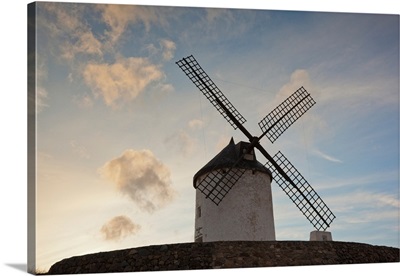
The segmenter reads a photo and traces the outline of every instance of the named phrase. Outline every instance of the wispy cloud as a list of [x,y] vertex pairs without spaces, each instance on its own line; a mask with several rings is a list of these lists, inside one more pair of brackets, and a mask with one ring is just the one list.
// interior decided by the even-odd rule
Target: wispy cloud
[[88,94],[84,94],[82,95],[76,96],[73,98],[73,102],[79,106],[81,108],[89,108],[93,107],[94,103],[94,99]]
[[37,113],[40,113],[46,107],[48,107],[47,99],[48,95],[48,91],[46,89],[44,85],[45,80],[47,79],[48,73],[46,64],[45,59],[42,55],[37,55],[36,58],[37,62],[36,63],[37,65],[34,71],[33,67],[32,70],[36,73],[36,109]]
[[190,120],[188,123],[189,128],[193,130],[198,129],[199,129],[203,128],[204,124],[204,121],[200,119],[192,119],[194,120]]
[[342,163],[344,162],[340,160],[321,151],[317,149],[315,149],[311,152],[315,155],[329,161],[337,163]]
[[158,209],[163,207],[172,201],[175,197],[176,193],[172,186],[170,169],[154,156],[152,152],[148,150],[142,150],[138,151],[130,149],[125,151],[122,155],[108,162],[99,169],[100,174],[113,182],[118,190],[123,194],[127,196],[142,210],[151,213]]
[[75,140],[71,140],[70,143],[70,145],[74,153],[78,155],[80,158],[89,159],[90,157],[90,155],[88,151],[84,146],[80,144]]
[[129,24],[133,24],[139,22],[144,24],[147,31],[149,31],[152,23],[160,22],[164,16],[158,13],[159,10],[149,7],[144,6],[124,5],[101,5],[97,7],[102,13],[102,18],[104,22],[108,25],[109,29],[106,34],[110,39],[112,43],[116,42],[126,30]]
[[47,91],[44,87],[40,86],[37,86],[36,95],[36,109],[37,113],[39,113],[44,110],[45,107],[48,107],[48,105],[46,102],[46,100],[48,95]]
[[140,230],[141,226],[132,222],[133,221],[129,218],[121,215],[122,216],[117,216],[113,218],[103,225],[100,230],[105,240],[112,241],[118,241],[130,235],[134,235],[135,234]]
[[[232,137],[231,137],[224,135],[220,135],[217,141],[214,146],[214,148],[216,152],[217,153],[227,146],[229,142]],[[235,141],[236,143],[239,141]]]
[[338,178],[339,179],[326,180],[326,179],[322,181],[318,188],[319,190],[326,189],[335,189],[343,187],[349,187],[354,188],[368,185],[376,183],[391,182],[399,182],[399,176],[398,171],[383,171],[374,173],[366,174],[359,176],[351,177],[342,179]]
[[171,135],[167,137],[164,141],[168,148],[172,149],[176,152],[178,152],[184,156],[184,157],[188,157],[192,155],[195,151],[197,148],[197,140],[189,135],[186,131],[181,129],[182,130],[177,131]]
[[373,193],[366,191],[355,191],[353,192],[349,192],[344,195],[337,195],[330,197],[329,201],[336,205],[341,206],[345,206],[352,209],[357,208],[361,208],[365,210],[376,209],[374,210],[379,210],[379,208],[387,207],[391,209],[392,208],[397,208],[400,206],[400,202],[398,198],[391,194],[380,192]]
[[40,7],[42,7],[47,13],[47,17],[41,17],[41,26],[46,30],[53,41],[57,41],[57,43],[52,44],[51,52],[69,62],[73,62],[77,54],[102,55],[102,44],[98,37],[95,37],[91,29],[84,19],[83,21],[86,5],[71,3],[41,3]]
[[240,12],[231,9],[221,8],[205,8],[205,17],[202,10],[197,11],[201,14],[201,19],[200,23],[197,27],[201,28],[201,32],[205,32],[209,38],[215,39],[222,35],[226,37],[232,37],[239,36],[253,27],[254,19],[251,13],[245,10],[240,10]]
[[[52,19],[53,24],[50,24],[51,30],[54,32],[49,35],[54,35],[55,33],[68,32],[76,30],[82,27],[82,23],[79,19],[83,11],[84,5],[77,5],[73,3],[48,3],[42,3],[40,7],[43,7],[49,14],[48,18]],[[45,16],[41,18],[46,18]]]
[[274,106],[276,106],[279,104],[292,94],[298,89],[302,86],[306,88],[307,89],[311,86],[308,71],[303,69],[297,69],[291,74],[289,82],[283,85],[275,97],[274,102]]
[[174,56],[176,48],[176,43],[170,39],[161,39],[158,41],[158,45],[153,43],[148,44],[145,48],[149,54],[150,57],[154,59],[166,61],[169,61],[174,58]]
[[[60,45],[61,53],[61,57],[69,61],[73,61],[78,54],[94,55],[103,56],[102,43],[95,37],[91,31],[80,31],[82,32],[77,32],[72,36],[77,38],[73,40],[66,40],[64,44]],[[74,40],[77,42],[72,43]]]
[[174,56],[174,53],[176,49],[176,46],[174,42],[170,40],[166,39],[162,39],[160,42],[161,48],[162,46],[163,54],[163,59],[167,61],[171,60]]

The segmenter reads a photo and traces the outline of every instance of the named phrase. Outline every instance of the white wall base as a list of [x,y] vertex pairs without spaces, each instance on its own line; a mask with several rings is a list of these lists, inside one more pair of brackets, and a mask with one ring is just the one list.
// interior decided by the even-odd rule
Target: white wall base
[[[257,171],[247,170],[240,179],[225,196],[218,206],[209,199],[205,197],[205,195],[196,188],[196,207],[195,230],[195,241],[202,242],[243,240],[241,241],[275,241],[275,233],[271,185],[271,177],[266,173]],[[198,179],[202,180],[203,176]]]
[[310,241],[332,241],[332,237],[331,232],[323,231],[313,231],[311,232],[310,233]]

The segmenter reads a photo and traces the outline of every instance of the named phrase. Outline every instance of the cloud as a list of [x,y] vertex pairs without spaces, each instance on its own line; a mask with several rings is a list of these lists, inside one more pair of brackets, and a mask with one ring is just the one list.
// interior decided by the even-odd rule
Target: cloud
[[156,9],[149,7],[133,5],[99,5],[98,7],[102,13],[102,17],[103,21],[107,24],[110,30],[105,33],[113,44],[119,39],[126,29],[128,25],[140,22],[144,24],[146,31],[150,30],[151,23],[159,22],[160,19]]
[[164,39],[163,38],[160,42],[160,44],[163,50],[163,59],[167,61],[171,60],[174,56],[174,53],[176,49],[176,46],[174,42],[170,40]]
[[158,209],[162,208],[173,200],[175,196],[175,192],[171,185],[171,175],[169,168],[156,158],[151,151],[147,150],[136,151],[132,149],[124,151],[122,155],[108,162],[99,169],[100,174],[113,182],[118,190],[124,195],[128,196],[140,209],[151,213]]
[[179,130],[170,136],[165,139],[164,141],[168,146],[170,148],[181,154],[185,157],[189,156],[195,151],[197,147],[197,143],[196,139],[192,138],[187,132],[183,130]]
[[176,131],[170,135],[165,138],[164,141],[165,145],[171,150],[180,154],[185,157],[191,156],[195,153],[198,148],[198,139],[193,136],[193,131],[203,128],[205,122],[199,119],[198,119],[190,120],[184,128]]
[[400,202],[398,198],[390,194],[379,192],[373,193],[365,191],[355,191],[345,195],[341,195],[334,197],[332,197],[330,201],[331,201],[336,205],[341,206],[345,206],[348,208],[354,208],[358,207],[364,210],[368,210],[371,208],[381,208],[385,207],[392,208],[397,208],[400,206]]
[[37,113],[40,113],[46,107],[48,107],[48,105],[46,102],[47,97],[48,95],[47,91],[44,87],[40,86],[37,86],[36,95],[36,107]]
[[355,187],[360,186],[364,187],[368,185],[376,185],[379,183],[390,182],[394,182],[398,183],[399,177],[398,170],[393,170],[391,171],[385,171],[377,172],[369,174],[364,174],[360,176],[346,178],[344,179],[325,179],[321,180],[320,185],[318,189],[321,190],[323,189],[336,190],[343,187]]
[[337,163],[342,163],[344,162],[327,154],[320,151],[321,150],[314,149],[313,152],[313,154],[322,158],[329,161]]
[[39,113],[44,110],[45,107],[48,107],[47,99],[48,95],[48,93],[44,86],[44,82],[47,80],[48,72],[44,57],[41,55],[37,55],[36,58],[36,68],[32,68],[33,72],[36,72],[36,96],[35,100],[36,106],[36,112]]
[[[287,129],[297,129],[302,135],[304,144],[308,147],[312,147],[316,138],[320,139],[322,134],[325,138],[334,135],[332,126],[329,125],[323,116],[316,114],[312,111],[315,107],[313,107],[307,111],[291,126]],[[281,87],[273,100],[267,104],[269,111],[270,112],[283,102],[302,86],[308,91],[313,99],[317,102],[316,106],[320,106],[320,91],[314,87],[313,83],[311,82],[309,72],[304,69],[297,69],[292,73],[288,82]],[[315,152],[316,155],[328,160],[327,155],[320,154],[323,152]],[[293,146],[298,146],[300,145],[290,140],[288,141]],[[301,119],[307,117],[304,124],[300,123]],[[290,137],[283,133],[282,137]],[[331,158],[330,161],[334,161]]]
[[174,89],[173,85],[166,83],[168,84],[161,84],[160,88],[161,92],[165,93],[169,93],[173,91],[174,91]]
[[311,85],[309,78],[309,74],[307,70],[301,69],[297,69],[299,70],[296,70],[291,74],[289,82],[282,86],[282,87],[277,94],[274,100],[274,106],[277,106],[302,86],[307,90]]
[[73,98],[73,102],[79,106],[81,108],[89,108],[93,107],[94,103],[93,99],[90,95],[86,94],[82,95],[76,96]]
[[65,42],[64,44],[60,45],[61,53],[61,57],[65,59],[70,61],[74,60],[76,55],[81,53],[91,55],[95,55],[102,56],[103,54],[102,48],[102,44],[99,40],[95,38],[92,32],[88,31],[76,31],[72,37],[76,37],[76,42],[71,44],[70,40]]
[[211,24],[220,20],[234,22],[234,18],[231,10],[229,9],[209,8],[204,10],[206,11],[206,17],[207,21]]
[[254,15],[251,11],[241,10],[241,11],[229,9],[221,8],[206,8],[204,16],[202,14],[202,19],[201,24],[198,24],[197,27],[201,28],[200,32],[206,32],[206,37],[208,38],[219,39],[222,34],[225,38],[230,37],[237,37],[241,36],[244,32],[248,31],[254,25]]
[[70,3],[42,3],[39,7],[43,7],[47,14],[44,16],[40,17],[40,26],[47,31],[46,36],[51,37],[52,47],[51,52],[56,55],[70,62],[74,61],[77,54],[97,55],[102,56],[103,54],[101,41],[97,38],[94,35],[86,20],[84,20],[86,5]]
[[120,58],[114,64],[100,63],[91,63],[86,66],[83,73],[84,80],[91,89],[94,95],[102,97],[106,105],[114,107],[118,106],[118,102],[129,101],[134,99],[141,93],[153,82],[160,80],[164,75],[160,68],[160,66],[152,64],[148,59],[144,58],[131,57],[126,59]]
[[140,229],[140,225],[134,224],[128,217],[124,216],[120,215],[122,216],[117,216],[113,218],[103,225],[100,231],[103,235],[105,240],[118,241],[130,235],[133,235],[137,233]]
[[61,32],[68,32],[73,31],[78,29],[83,25],[82,21],[80,20],[80,16],[83,10],[83,6],[71,3],[67,4],[68,3],[52,3],[41,3],[41,7],[43,7],[46,11],[50,13],[50,17],[54,19],[54,23],[50,25],[54,33]]
[[70,145],[74,153],[75,153],[81,158],[88,159],[90,158],[90,154],[89,153],[85,147],[79,144],[74,140],[72,140],[71,142],[70,140]]
[[204,124],[204,121],[199,119],[194,119],[190,121],[189,121],[188,125],[190,129],[195,130],[195,129],[199,129],[203,128]]
[[372,223],[376,226],[383,225],[389,223],[394,226],[397,226],[398,214],[398,209],[400,205],[398,198],[390,194],[382,193],[373,193],[365,191],[356,191],[354,192],[328,197],[330,207],[338,218],[336,228],[348,229],[348,224],[361,224]]
[[[160,80],[165,76],[161,69],[161,65],[152,64],[148,58],[140,57],[125,58],[117,51],[116,43],[129,25],[136,23],[143,23],[147,31],[152,23],[166,24],[165,17],[169,14],[168,9],[156,9],[149,7],[130,5],[95,5],[96,13],[100,16],[97,20],[106,24],[106,28],[99,32],[94,32],[90,23],[92,18],[88,18],[89,12],[93,12],[93,6],[85,4],[63,3],[42,3],[39,7],[42,14],[39,18],[39,34],[45,38],[40,40],[43,44],[40,48],[43,55],[51,54],[67,63],[70,67],[69,79],[78,81],[82,78],[92,91],[94,96],[102,98],[107,106],[118,107],[119,103],[135,99],[150,83]],[[176,47],[175,43],[168,39],[158,40],[160,46],[158,50],[164,62],[173,58]],[[73,100],[81,107],[91,107],[94,99],[86,95],[77,97]],[[40,101],[38,106],[42,109],[46,106],[44,100],[47,96],[47,91],[39,85],[40,91]],[[162,92],[173,89],[169,84],[160,84]],[[112,61],[104,62],[104,57],[111,57]],[[77,78],[72,78],[73,74]]]
[[[309,74],[307,70],[302,69],[298,69],[293,72],[290,77],[289,81],[283,85],[275,96],[273,100],[266,104],[260,111],[263,117],[267,112],[271,112],[302,86],[308,91],[313,90],[312,85],[309,78]],[[320,118],[314,118],[316,125],[320,126],[324,124]],[[311,96],[315,99],[315,95],[314,90]],[[308,123],[309,127],[311,125],[309,121]],[[311,130],[314,132],[314,128],[308,130]],[[312,139],[312,137],[308,137],[306,138]]]
[[170,61],[174,56],[176,48],[176,44],[172,40],[166,39],[160,39],[159,41],[159,45],[158,47],[152,43],[149,44],[145,47],[148,52],[150,56],[154,56],[157,59],[163,58],[161,59],[165,61]]
[[381,194],[377,193],[375,194],[369,194],[373,200],[377,202],[380,205],[385,206],[389,206],[394,207],[398,209],[400,206],[400,200],[392,195],[385,194],[379,193]]
[[[229,137],[225,135],[221,135],[218,139],[218,140],[215,145],[215,147],[214,147],[216,152],[219,152],[228,145],[230,140],[233,137]],[[236,143],[239,141],[235,141]]]

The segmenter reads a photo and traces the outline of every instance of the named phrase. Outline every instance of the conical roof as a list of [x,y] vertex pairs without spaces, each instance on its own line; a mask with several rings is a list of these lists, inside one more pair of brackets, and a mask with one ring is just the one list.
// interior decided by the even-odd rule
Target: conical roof
[[[232,137],[228,145],[223,149],[212,159],[195,174],[193,178],[193,182],[194,188],[197,178],[202,175],[213,170],[225,168],[231,168],[241,156],[240,154],[243,148],[250,144],[246,142],[241,141],[235,145],[233,137]],[[241,168],[255,170],[263,172],[269,174],[272,180],[272,174],[264,165],[257,161],[255,157],[255,153],[253,153],[254,157],[252,160],[247,159],[243,159],[243,161],[236,167]]]

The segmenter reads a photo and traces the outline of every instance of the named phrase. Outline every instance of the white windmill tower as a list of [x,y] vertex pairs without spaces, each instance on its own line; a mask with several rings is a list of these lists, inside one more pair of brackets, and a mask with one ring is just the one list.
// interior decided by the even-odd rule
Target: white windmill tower
[[[193,184],[196,189],[195,241],[200,242],[231,240],[252,240],[256,241],[269,240],[275,240],[275,233],[271,187],[271,182],[272,174],[267,168],[257,161],[253,150],[246,154],[243,159],[235,168],[236,172],[233,177],[241,175],[240,178],[233,187],[230,187],[231,179],[225,184],[226,190],[212,189],[213,185],[209,185],[206,180],[217,179],[221,179],[235,163],[238,159],[247,149],[250,143],[240,142],[235,145],[232,138],[227,146],[215,157],[195,174]],[[224,195],[227,189],[229,189],[229,193]],[[203,188],[204,192],[200,192]]]
[[[325,231],[336,217],[311,186],[283,154],[279,151],[272,157],[259,142],[265,135],[273,143],[285,130],[316,103],[302,86],[258,123],[263,133],[259,137],[253,136],[243,125],[246,121],[204,71],[193,56],[189,56],[176,62],[181,69],[222,115],[235,129],[239,128],[250,142],[240,142],[235,145],[233,140],[216,156],[194,175],[193,185],[196,189],[195,241],[252,240],[275,240],[275,233],[271,189],[272,177],[314,227],[318,231],[313,231],[310,236],[311,240],[327,240],[332,239],[330,233]],[[264,166],[256,160],[254,147],[268,160]]]

